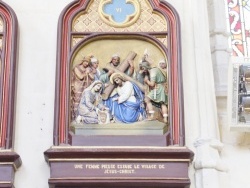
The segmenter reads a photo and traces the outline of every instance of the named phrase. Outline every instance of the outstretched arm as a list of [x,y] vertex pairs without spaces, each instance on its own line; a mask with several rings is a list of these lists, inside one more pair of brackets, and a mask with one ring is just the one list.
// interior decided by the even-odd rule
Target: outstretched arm
[[133,60],[128,60],[129,66],[129,76],[132,76],[134,72],[134,65]]
[[155,81],[150,81],[148,77],[149,76],[145,76],[144,81],[144,83],[151,87],[154,87],[155,85]]

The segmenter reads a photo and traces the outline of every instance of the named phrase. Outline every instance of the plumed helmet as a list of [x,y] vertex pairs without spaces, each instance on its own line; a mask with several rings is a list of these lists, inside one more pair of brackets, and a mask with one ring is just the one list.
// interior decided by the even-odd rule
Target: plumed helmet
[[143,67],[147,69],[150,69],[151,67],[149,62],[145,61],[144,60],[141,64],[141,67]]

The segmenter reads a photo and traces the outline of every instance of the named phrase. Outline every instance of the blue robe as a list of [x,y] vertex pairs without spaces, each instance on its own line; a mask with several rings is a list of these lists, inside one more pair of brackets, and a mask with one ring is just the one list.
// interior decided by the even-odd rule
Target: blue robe
[[124,123],[130,123],[137,122],[139,119],[140,116],[143,120],[144,118],[145,120],[146,114],[144,106],[144,95],[137,85],[136,85],[133,83],[132,82],[136,101],[136,102],[125,101],[125,102],[118,104],[117,100],[113,101],[113,98],[115,98],[119,95],[117,94],[104,101],[105,106],[107,106],[110,110],[111,114],[114,118],[116,121]]

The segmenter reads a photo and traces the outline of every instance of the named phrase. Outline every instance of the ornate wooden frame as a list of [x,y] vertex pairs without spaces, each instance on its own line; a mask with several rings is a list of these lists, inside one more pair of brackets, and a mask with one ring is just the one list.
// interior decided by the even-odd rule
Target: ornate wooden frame
[[1,136],[0,147],[4,148],[9,149],[13,147],[13,143],[14,121],[14,113],[15,93],[16,79],[15,81],[16,73],[17,44],[18,26],[17,19],[15,14],[11,8],[4,3],[0,1],[0,15],[3,19],[4,23],[4,32],[0,34],[3,38],[3,48],[1,54],[1,72],[0,85],[1,83],[0,92],[0,102],[1,110],[0,108],[1,115],[0,119],[1,123],[0,124]]
[[15,98],[16,78],[17,54],[18,32],[18,22],[16,16],[14,12],[8,5],[1,1],[0,2],[0,16],[3,21],[3,32],[0,33],[0,37],[2,41],[1,57],[0,76],[0,149],[0,168],[0,187],[14,187],[13,183],[14,179],[14,173],[17,168],[21,165],[21,160],[19,155],[12,151],[14,143],[14,133],[15,111]]
[[[57,61],[55,99],[55,108],[54,131],[54,145],[67,144],[69,143],[69,112],[70,88],[69,90],[70,82],[70,71],[69,60],[71,57],[72,52],[70,48],[71,43],[70,36],[74,34],[69,26],[75,15],[81,11],[83,11],[87,8],[90,1],[86,0],[76,0],[67,6],[61,14],[58,26]],[[179,17],[175,9],[171,5],[164,1],[156,0],[149,0],[154,12],[160,13],[164,16],[168,23],[169,32],[168,33],[168,41],[169,47],[166,53],[170,61],[169,69],[171,70],[169,75],[170,85],[169,91],[170,105],[170,111],[169,115],[170,129],[169,145],[176,145],[185,146],[184,116],[183,91],[182,87],[181,50],[180,27],[180,22]],[[92,37],[102,33],[89,33],[89,37]],[[139,34],[149,38],[152,33],[151,33],[143,34]]]
[[[91,0],[76,0],[68,5],[63,11],[60,17],[58,25],[57,56],[56,82],[55,95],[55,112],[53,140],[54,144],[51,148],[44,152],[46,161],[49,163],[51,171],[49,182],[50,188],[69,187],[121,187],[125,188],[132,187],[138,188],[143,186],[150,187],[172,187],[187,188],[191,184],[188,175],[188,166],[193,157],[193,153],[189,149],[185,147],[184,116],[181,57],[180,20],[176,11],[171,5],[164,1],[158,0],[148,0],[154,12],[158,13],[164,17],[167,22],[168,32],[146,32],[142,33],[128,32],[93,32],[83,33],[86,37],[72,48],[71,36],[78,34],[72,31],[71,24],[76,16],[80,11],[84,12],[90,4]],[[145,135],[113,136],[115,135],[94,136],[72,135],[69,130],[70,119],[70,76],[71,68],[70,63],[75,52],[80,45],[86,41],[95,37],[117,36],[118,35],[139,38],[148,38],[161,47],[169,61],[168,67],[169,67],[169,116],[170,130],[164,135]],[[98,165],[117,164],[125,165],[130,163],[139,165],[143,164],[147,164],[151,165],[156,163],[166,167],[164,173],[156,170],[156,174],[152,175],[150,170],[146,170],[138,171],[137,176],[119,174],[111,178],[99,168],[93,176],[93,172],[84,166],[93,163]],[[168,36],[168,48],[152,37],[154,34]],[[136,145],[132,144],[136,141]],[[119,143],[113,145],[112,143]]]

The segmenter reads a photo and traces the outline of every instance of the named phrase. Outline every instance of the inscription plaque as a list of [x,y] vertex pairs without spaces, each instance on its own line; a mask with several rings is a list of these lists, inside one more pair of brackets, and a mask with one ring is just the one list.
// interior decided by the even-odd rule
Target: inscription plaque
[[72,162],[56,163],[56,162],[51,165],[51,168],[57,169],[58,168],[69,169],[66,171],[52,171],[51,177],[56,178],[68,177],[68,170],[71,178],[92,179],[108,179],[112,178],[127,179],[143,179],[147,178],[154,179],[169,179],[169,177],[176,179],[188,179],[183,172],[184,167],[187,171],[188,163],[160,162],[135,162],[131,161],[125,162],[92,162],[86,161],[84,162]]
[[[79,187],[83,188],[96,187],[109,187],[107,188],[116,187],[128,188],[135,187],[146,187],[150,188],[161,187],[174,187],[185,188],[189,186],[190,182],[188,175],[188,166],[193,157],[193,153],[188,149],[184,147],[171,147],[167,148],[163,147],[153,147],[149,148],[143,147],[81,147],[74,147],[73,149],[69,147],[53,147],[45,152],[46,159],[49,163],[51,171],[51,175],[49,180],[50,188],[60,188],[63,186],[72,188]],[[65,184],[66,181],[69,184]]]

